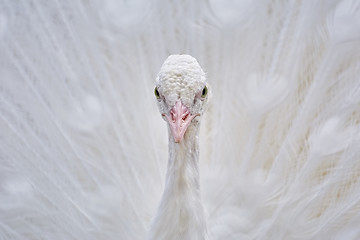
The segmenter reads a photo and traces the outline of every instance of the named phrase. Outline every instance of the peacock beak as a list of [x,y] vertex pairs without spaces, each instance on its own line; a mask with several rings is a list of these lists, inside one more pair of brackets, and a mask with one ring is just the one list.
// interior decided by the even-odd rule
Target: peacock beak
[[196,116],[197,115],[192,115],[187,107],[182,104],[181,100],[178,100],[174,106],[166,117],[170,125],[170,126],[175,142],[178,143],[182,140],[187,129],[191,122]]

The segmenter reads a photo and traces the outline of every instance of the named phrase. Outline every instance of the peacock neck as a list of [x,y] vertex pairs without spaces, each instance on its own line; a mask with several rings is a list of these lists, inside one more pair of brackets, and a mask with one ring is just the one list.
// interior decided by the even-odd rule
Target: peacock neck
[[197,133],[197,129],[189,128],[183,139],[180,143],[175,143],[170,133],[169,134],[169,156],[166,179],[165,186],[165,194],[167,189],[170,193],[174,191],[179,194],[191,194],[200,197],[199,174],[199,159],[199,146]]
[[152,230],[152,239],[165,239],[169,240],[176,239],[189,239],[200,240],[207,239],[207,233],[204,209],[202,205],[200,194],[198,158],[199,158],[198,125],[194,125],[189,127],[183,139],[180,143],[175,143],[169,131],[169,158],[164,192]]

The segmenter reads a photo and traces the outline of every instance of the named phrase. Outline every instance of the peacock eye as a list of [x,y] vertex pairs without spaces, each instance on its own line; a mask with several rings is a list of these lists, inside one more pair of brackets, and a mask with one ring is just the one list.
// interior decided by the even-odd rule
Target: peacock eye
[[202,91],[202,93],[201,97],[204,97],[202,98],[206,97],[208,91],[207,86],[205,86]]
[[160,99],[160,95],[158,89],[157,91],[157,87],[155,87],[154,92],[155,95],[157,99]]

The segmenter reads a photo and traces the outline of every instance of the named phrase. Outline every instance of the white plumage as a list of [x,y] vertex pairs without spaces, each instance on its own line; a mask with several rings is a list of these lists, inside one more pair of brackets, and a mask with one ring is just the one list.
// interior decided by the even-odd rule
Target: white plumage
[[195,59],[188,55],[171,55],[166,60],[161,68],[156,81],[155,94],[157,99],[160,112],[164,119],[168,123],[169,143],[169,157],[164,192],[149,234],[151,240],[175,240],[186,239],[203,240],[208,239],[208,236],[205,213],[201,198],[199,179],[199,138],[200,122],[208,101],[208,85],[205,80],[205,74]]
[[165,186],[168,145],[166,125],[158,112],[156,99],[153,93],[156,76],[164,60],[171,54],[189,54],[195,57],[203,69],[211,88],[208,106],[202,118],[199,140],[199,177],[209,239],[360,239],[360,207],[360,6],[357,0],[289,1],[155,1],[21,1],[1,0],[0,8],[0,239],[132,239],[147,239]]

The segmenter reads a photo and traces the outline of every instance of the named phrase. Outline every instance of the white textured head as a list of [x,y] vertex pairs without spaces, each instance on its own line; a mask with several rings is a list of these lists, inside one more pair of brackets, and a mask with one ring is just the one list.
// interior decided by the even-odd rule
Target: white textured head
[[207,98],[208,89],[206,81],[205,74],[196,60],[196,59],[188,55],[171,55],[166,60],[162,66],[156,80],[155,96],[157,96],[160,112],[168,122],[172,130],[175,142],[180,142],[184,135],[188,126],[190,125],[193,120],[198,122],[197,117],[202,115]]

